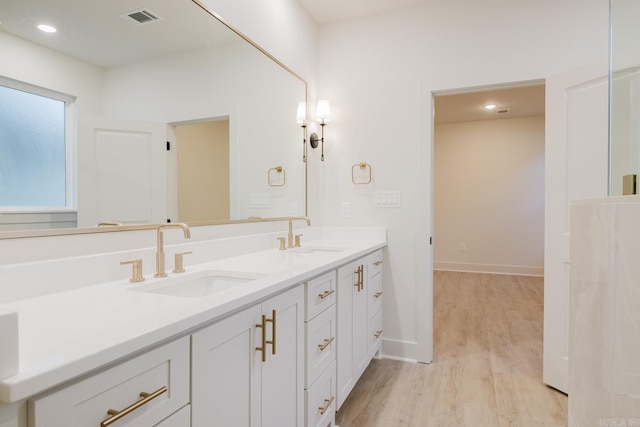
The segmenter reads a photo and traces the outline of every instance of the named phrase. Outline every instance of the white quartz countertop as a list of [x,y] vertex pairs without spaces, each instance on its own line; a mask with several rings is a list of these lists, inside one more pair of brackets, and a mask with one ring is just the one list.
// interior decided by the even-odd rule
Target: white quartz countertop
[[[186,272],[181,274],[169,273],[169,278],[155,278],[147,274],[145,282],[131,283],[125,279],[3,304],[2,308],[17,311],[19,322],[19,355],[20,369],[17,374],[0,380],[0,402],[15,402],[40,393],[52,387],[184,334],[244,307],[249,306],[322,273],[354,260],[386,245],[385,240],[332,240],[305,241],[302,250],[269,250],[208,262],[193,266],[185,259]],[[142,287],[163,286],[172,281],[184,280],[208,270],[217,270],[261,274],[260,278],[232,288],[201,297],[184,297],[135,291],[131,289]],[[331,248],[340,250],[305,253],[303,248]]]

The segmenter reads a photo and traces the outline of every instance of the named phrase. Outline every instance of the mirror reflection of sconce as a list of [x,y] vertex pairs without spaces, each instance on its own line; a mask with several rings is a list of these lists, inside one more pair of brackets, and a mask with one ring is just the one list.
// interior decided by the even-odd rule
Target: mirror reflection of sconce
[[306,162],[307,152],[306,140],[307,136],[306,112],[306,102],[302,101],[298,103],[296,118],[296,122],[302,127],[303,131],[303,162]]
[[367,184],[372,183],[372,169],[371,165],[365,162],[361,162],[352,166],[352,183],[356,185]]
[[324,161],[324,151],[323,153],[324,145],[324,127],[330,120],[330,108],[329,101],[325,99],[319,99],[316,110],[316,120],[320,122],[321,130],[321,138],[318,138],[317,133],[312,133],[309,138],[310,144],[312,148],[317,148],[319,141],[321,144],[321,161]]
[[277,166],[268,170],[268,185],[272,187],[283,187],[286,183],[286,172],[282,166]]

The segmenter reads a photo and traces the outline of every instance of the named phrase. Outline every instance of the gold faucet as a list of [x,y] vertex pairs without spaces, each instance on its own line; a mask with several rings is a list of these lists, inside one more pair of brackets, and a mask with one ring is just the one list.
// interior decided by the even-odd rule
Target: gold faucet
[[296,220],[302,220],[306,221],[307,225],[310,226],[310,220],[308,217],[304,216],[302,217],[290,217],[289,220],[288,234],[287,241],[287,248],[291,248],[295,247],[294,244],[293,225],[293,221]]
[[186,239],[190,238],[191,236],[190,230],[187,224],[181,223],[177,223],[173,224],[164,224],[160,225],[157,229],[157,242],[156,265],[156,272],[153,277],[166,277],[167,275],[165,271],[165,258],[163,238],[163,230],[166,228],[182,228],[184,235]]

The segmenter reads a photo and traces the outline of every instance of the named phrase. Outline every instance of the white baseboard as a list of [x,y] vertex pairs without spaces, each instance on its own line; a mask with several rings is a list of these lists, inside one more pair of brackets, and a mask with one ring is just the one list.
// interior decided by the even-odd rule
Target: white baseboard
[[434,270],[464,272],[485,273],[496,274],[519,275],[544,277],[544,268],[540,267],[515,266],[509,265],[478,264],[472,263],[463,263],[440,261],[434,261]]
[[414,342],[388,339],[383,339],[380,355],[381,358],[409,362],[417,362],[418,343]]

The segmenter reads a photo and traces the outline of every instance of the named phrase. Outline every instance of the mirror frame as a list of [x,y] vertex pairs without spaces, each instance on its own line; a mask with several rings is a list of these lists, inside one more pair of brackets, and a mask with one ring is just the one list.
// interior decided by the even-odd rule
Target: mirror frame
[[[44,229],[5,231],[0,232],[0,240],[12,239],[57,236],[132,231],[156,229],[160,224],[146,224],[117,226],[97,227]],[[295,78],[302,82],[304,86],[304,101],[307,102],[308,94],[308,84],[303,78],[247,36],[234,27],[229,24],[220,16],[209,8],[199,0],[191,0],[192,3],[201,8],[219,22],[232,31],[286,71]],[[288,217],[253,217],[245,219],[225,220],[195,222],[188,222],[189,227],[200,226],[206,226],[268,222],[288,219]],[[304,216],[308,215],[308,169],[307,162],[304,162],[304,178],[305,182],[304,211]]]

